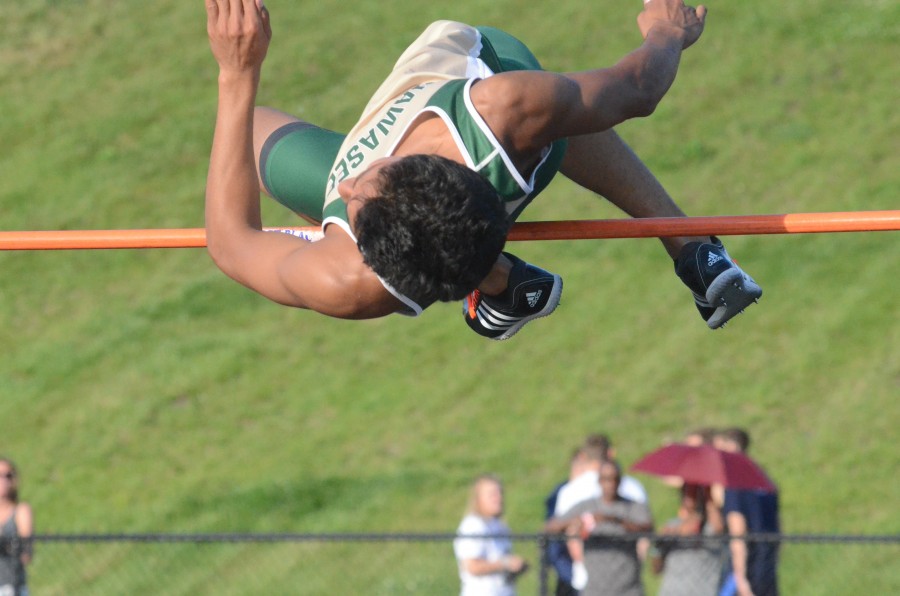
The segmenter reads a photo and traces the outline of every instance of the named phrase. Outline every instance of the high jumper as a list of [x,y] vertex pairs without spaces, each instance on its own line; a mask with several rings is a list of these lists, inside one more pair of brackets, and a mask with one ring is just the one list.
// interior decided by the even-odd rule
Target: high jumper
[[[612,66],[578,73],[545,72],[525,44],[500,30],[447,21],[432,23],[402,55],[347,136],[328,131],[278,111],[254,106],[263,64],[272,34],[270,12],[257,0],[206,0],[210,46],[219,67],[219,100],[206,192],[206,232],[209,253],[225,274],[276,302],[341,318],[364,319],[396,313],[416,315],[435,301],[464,300],[463,313],[469,328],[490,339],[508,339],[532,319],[549,315],[558,306],[563,279],[502,251],[512,222],[559,171],[578,184],[606,198],[630,216],[639,218],[686,217],[683,211],[612,128],[626,120],[651,115],[674,81],[682,52],[700,39],[707,9],[687,6],[680,0],[649,0],[636,19],[644,42]],[[754,280],[735,264],[717,238],[706,236],[661,237],[678,275],[693,293],[697,309],[710,328],[719,328],[763,293]],[[322,228],[325,236],[314,243],[306,236],[266,232],[262,226],[259,201],[260,189]]]

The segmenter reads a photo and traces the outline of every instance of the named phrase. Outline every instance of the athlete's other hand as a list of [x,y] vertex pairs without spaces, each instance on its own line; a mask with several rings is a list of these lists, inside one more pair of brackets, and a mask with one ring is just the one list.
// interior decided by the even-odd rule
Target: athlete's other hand
[[249,73],[258,74],[265,58],[272,35],[269,13],[261,0],[205,0],[207,15],[207,29],[212,52],[222,72]]
[[682,48],[686,49],[698,40],[703,31],[707,10],[705,6],[701,5],[696,8],[684,4],[683,0],[647,0],[644,4],[644,10],[637,16],[638,25],[643,36],[645,39],[653,27],[663,27],[682,38]]

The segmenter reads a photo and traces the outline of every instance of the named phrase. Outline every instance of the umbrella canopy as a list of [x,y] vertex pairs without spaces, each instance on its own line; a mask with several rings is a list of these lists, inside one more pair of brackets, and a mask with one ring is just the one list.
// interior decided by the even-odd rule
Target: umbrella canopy
[[744,454],[723,451],[708,445],[694,446],[676,443],[664,446],[650,453],[634,464],[631,469],[661,476],[680,477],[687,483],[705,485],[717,484],[736,489],[757,489],[774,492],[778,489],[758,464]]

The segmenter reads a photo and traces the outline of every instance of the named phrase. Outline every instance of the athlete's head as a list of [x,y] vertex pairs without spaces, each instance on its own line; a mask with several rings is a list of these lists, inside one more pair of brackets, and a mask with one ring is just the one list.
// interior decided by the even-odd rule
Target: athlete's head
[[378,170],[377,194],[368,198],[355,214],[354,229],[360,250],[367,265],[399,292],[422,304],[462,299],[484,279],[494,264],[504,245],[509,224],[502,202],[494,188],[480,175],[459,163],[435,155],[413,155],[395,161]]

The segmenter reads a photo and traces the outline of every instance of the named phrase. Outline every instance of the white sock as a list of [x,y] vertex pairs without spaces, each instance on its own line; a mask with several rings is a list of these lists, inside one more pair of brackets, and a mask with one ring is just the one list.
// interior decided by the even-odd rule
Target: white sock
[[572,575],[572,586],[579,591],[584,589],[588,582],[588,574],[585,566],[583,562],[573,562]]

